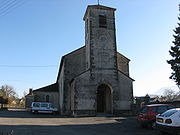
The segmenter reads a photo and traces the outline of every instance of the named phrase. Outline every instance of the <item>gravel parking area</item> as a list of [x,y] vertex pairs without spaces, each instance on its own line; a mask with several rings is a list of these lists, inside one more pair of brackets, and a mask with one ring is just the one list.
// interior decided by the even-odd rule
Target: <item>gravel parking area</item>
[[135,117],[83,117],[77,118],[61,117],[57,115],[56,116],[47,114],[32,114],[29,112],[21,110],[13,110],[9,111],[0,111],[0,135],[3,131],[4,133],[11,132],[13,129],[13,134],[16,135],[121,135],[119,134],[128,135],[159,135],[159,132],[156,130],[144,129],[139,126],[137,122]]

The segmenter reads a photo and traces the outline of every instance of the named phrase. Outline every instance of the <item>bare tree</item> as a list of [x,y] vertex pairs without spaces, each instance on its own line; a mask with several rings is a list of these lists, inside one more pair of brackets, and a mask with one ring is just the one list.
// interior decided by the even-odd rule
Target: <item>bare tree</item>
[[159,97],[159,99],[161,102],[172,101],[175,99],[176,99],[176,98],[179,94],[174,91],[170,89],[166,89],[163,94],[163,95]]
[[8,99],[8,103],[10,106],[13,102],[14,101],[17,99],[17,94],[12,86],[6,85],[2,85],[0,88],[0,96],[6,99]]
[[164,96],[165,96],[167,101],[170,101],[174,99],[176,95],[175,91],[168,89],[167,88],[164,92]]
[[17,94],[12,86],[6,85],[2,85],[0,88],[0,96],[2,96],[6,98],[12,98],[17,97]]

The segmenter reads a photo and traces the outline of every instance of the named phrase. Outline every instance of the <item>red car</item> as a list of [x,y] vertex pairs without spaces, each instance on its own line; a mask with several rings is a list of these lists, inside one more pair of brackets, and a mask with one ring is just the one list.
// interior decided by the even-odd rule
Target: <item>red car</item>
[[144,127],[154,128],[156,120],[156,115],[160,114],[166,111],[167,110],[174,108],[175,108],[175,106],[167,104],[152,104],[150,105],[146,105],[143,107],[138,115],[138,120],[141,126]]

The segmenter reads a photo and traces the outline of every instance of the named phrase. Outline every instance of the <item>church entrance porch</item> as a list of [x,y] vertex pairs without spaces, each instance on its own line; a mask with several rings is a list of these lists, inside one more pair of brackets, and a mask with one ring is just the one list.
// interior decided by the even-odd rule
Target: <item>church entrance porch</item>
[[111,89],[108,85],[104,84],[102,84],[98,86],[97,91],[97,113],[103,113],[108,114],[112,113],[112,100]]

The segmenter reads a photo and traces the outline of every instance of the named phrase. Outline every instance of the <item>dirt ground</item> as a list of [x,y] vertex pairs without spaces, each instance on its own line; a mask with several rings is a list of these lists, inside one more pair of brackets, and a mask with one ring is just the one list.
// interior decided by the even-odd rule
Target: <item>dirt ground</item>
[[137,122],[135,117],[83,117],[77,118],[61,117],[57,115],[43,114],[33,114],[24,110],[11,110],[9,111],[0,111],[0,134],[4,133],[8,133],[12,131],[13,131],[13,135],[121,135],[119,134],[126,135],[160,135],[159,131],[155,130],[145,129],[141,128]]

